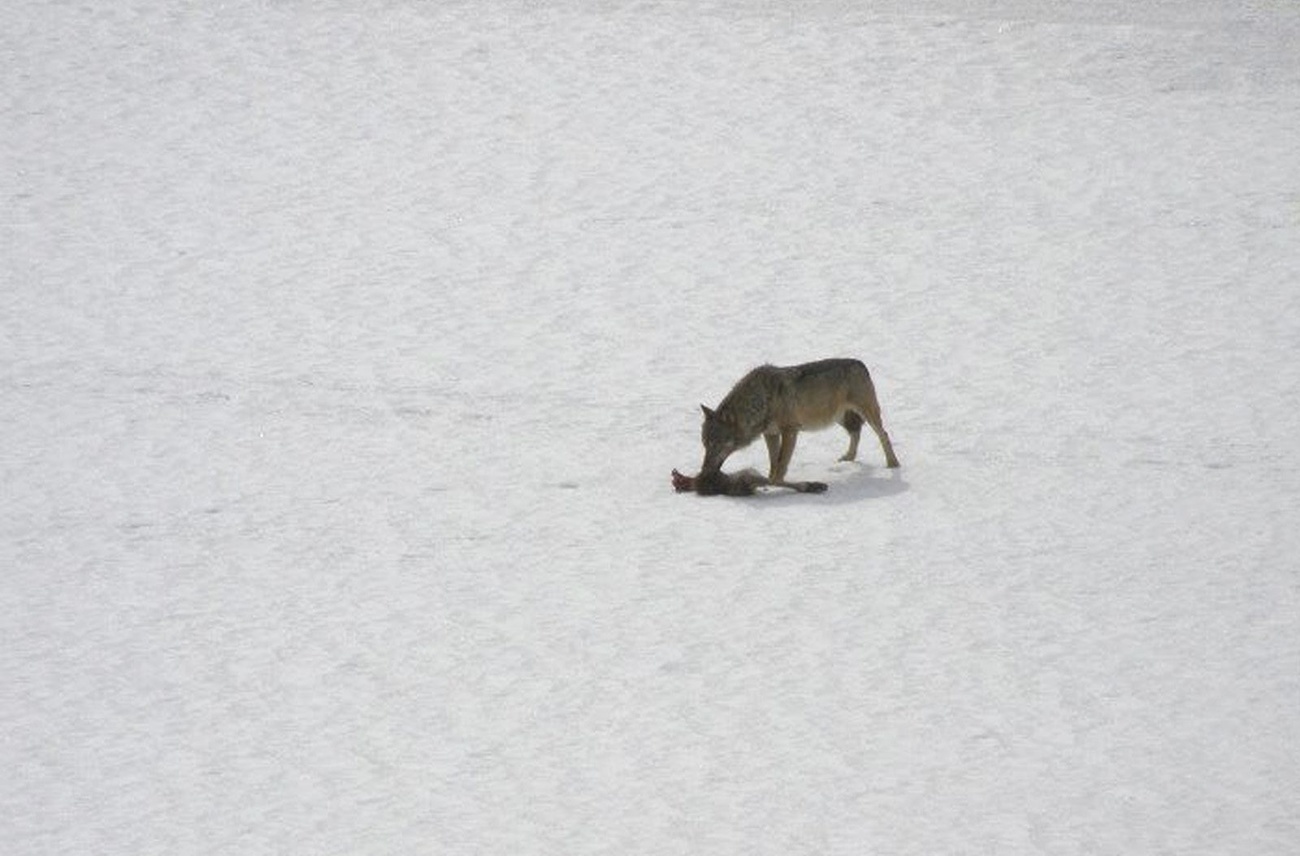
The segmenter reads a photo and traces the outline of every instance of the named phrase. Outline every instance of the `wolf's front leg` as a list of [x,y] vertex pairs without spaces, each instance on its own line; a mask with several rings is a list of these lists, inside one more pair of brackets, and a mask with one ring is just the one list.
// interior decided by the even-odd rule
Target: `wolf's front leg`
[[778,432],[764,434],[764,438],[769,454],[769,478],[774,480],[777,470],[781,452],[781,434]]
[[794,450],[798,433],[798,428],[783,428],[780,435],[780,452],[778,458],[772,467],[769,477],[772,482],[784,482],[785,478]]

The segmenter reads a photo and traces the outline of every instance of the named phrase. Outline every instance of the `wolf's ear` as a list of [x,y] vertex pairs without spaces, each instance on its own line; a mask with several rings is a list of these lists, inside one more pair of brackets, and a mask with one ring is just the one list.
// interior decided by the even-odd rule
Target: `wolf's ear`
[[700,406],[704,416],[707,419],[712,419],[716,415],[714,411],[705,405],[701,404]]

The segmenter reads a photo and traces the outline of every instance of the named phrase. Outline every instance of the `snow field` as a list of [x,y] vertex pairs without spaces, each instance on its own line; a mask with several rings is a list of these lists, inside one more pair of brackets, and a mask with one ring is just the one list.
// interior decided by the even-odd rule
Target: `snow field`
[[[1284,4],[1016,2],[973,11],[967,4],[575,3],[120,4],[102,9],[20,2],[0,14],[5,86],[0,434],[2,439],[0,695],[0,839],[6,852],[257,853],[1292,853],[1300,839],[1296,536],[1300,187],[1300,19]],[[830,493],[738,501],[674,495],[667,473],[699,463],[698,414],[753,364],[857,355],[871,366],[903,469],[890,473],[868,437],[857,464],[838,464],[842,433],[802,435],[791,475],[830,481]],[[764,465],[755,447],[728,466]]]

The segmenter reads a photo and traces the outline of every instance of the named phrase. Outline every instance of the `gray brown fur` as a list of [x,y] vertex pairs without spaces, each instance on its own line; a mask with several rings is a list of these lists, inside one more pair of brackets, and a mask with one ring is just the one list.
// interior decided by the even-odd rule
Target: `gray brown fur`
[[[679,492],[692,491],[703,496],[721,495],[730,496],[750,496],[757,492],[757,488],[772,485],[771,481],[756,470],[749,468],[729,474],[718,470],[690,477],[673,470],[673,487]],[[821,493],[827,491],[828,485],[822,482],[809,481],[785,482],[781,486],[803,493]]]
[[740,379],[715,410],[701,405],[704,417],[701,435],[705,453],[700,476],[719,472],[728,455],[763,436],[768,447],[770,466],[768,482],[783,486],[799,431],[816,430],[838,423],[849,433],[850,444],[841,460],[856,459],[862,424],[869,425],[878,437],[889,468],[900,466],[885,428],[872,380],[866,366],[857,359],[829,359],[786,367],[760,365]]

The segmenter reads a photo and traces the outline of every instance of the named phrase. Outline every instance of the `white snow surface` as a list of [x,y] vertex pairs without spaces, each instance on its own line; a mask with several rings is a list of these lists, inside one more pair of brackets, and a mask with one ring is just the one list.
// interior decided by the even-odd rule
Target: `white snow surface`
[[[1300,835],[1300,5],[1268,2],[678,0],[527,2],[11,0],[0,13],[0,241],[0,850],[7,854],[1296,854]],[[791,476],[830,481],[829,493],[729,499],[673,494],[668,471],[699,467],[699,403],[715,404],[750,366],[854,355],[870,365],[903,468],[891,472],[868,433],[858,463],[840,463],[842,431],[802,435]],[[765,467],[762,442],[727,463]]]

